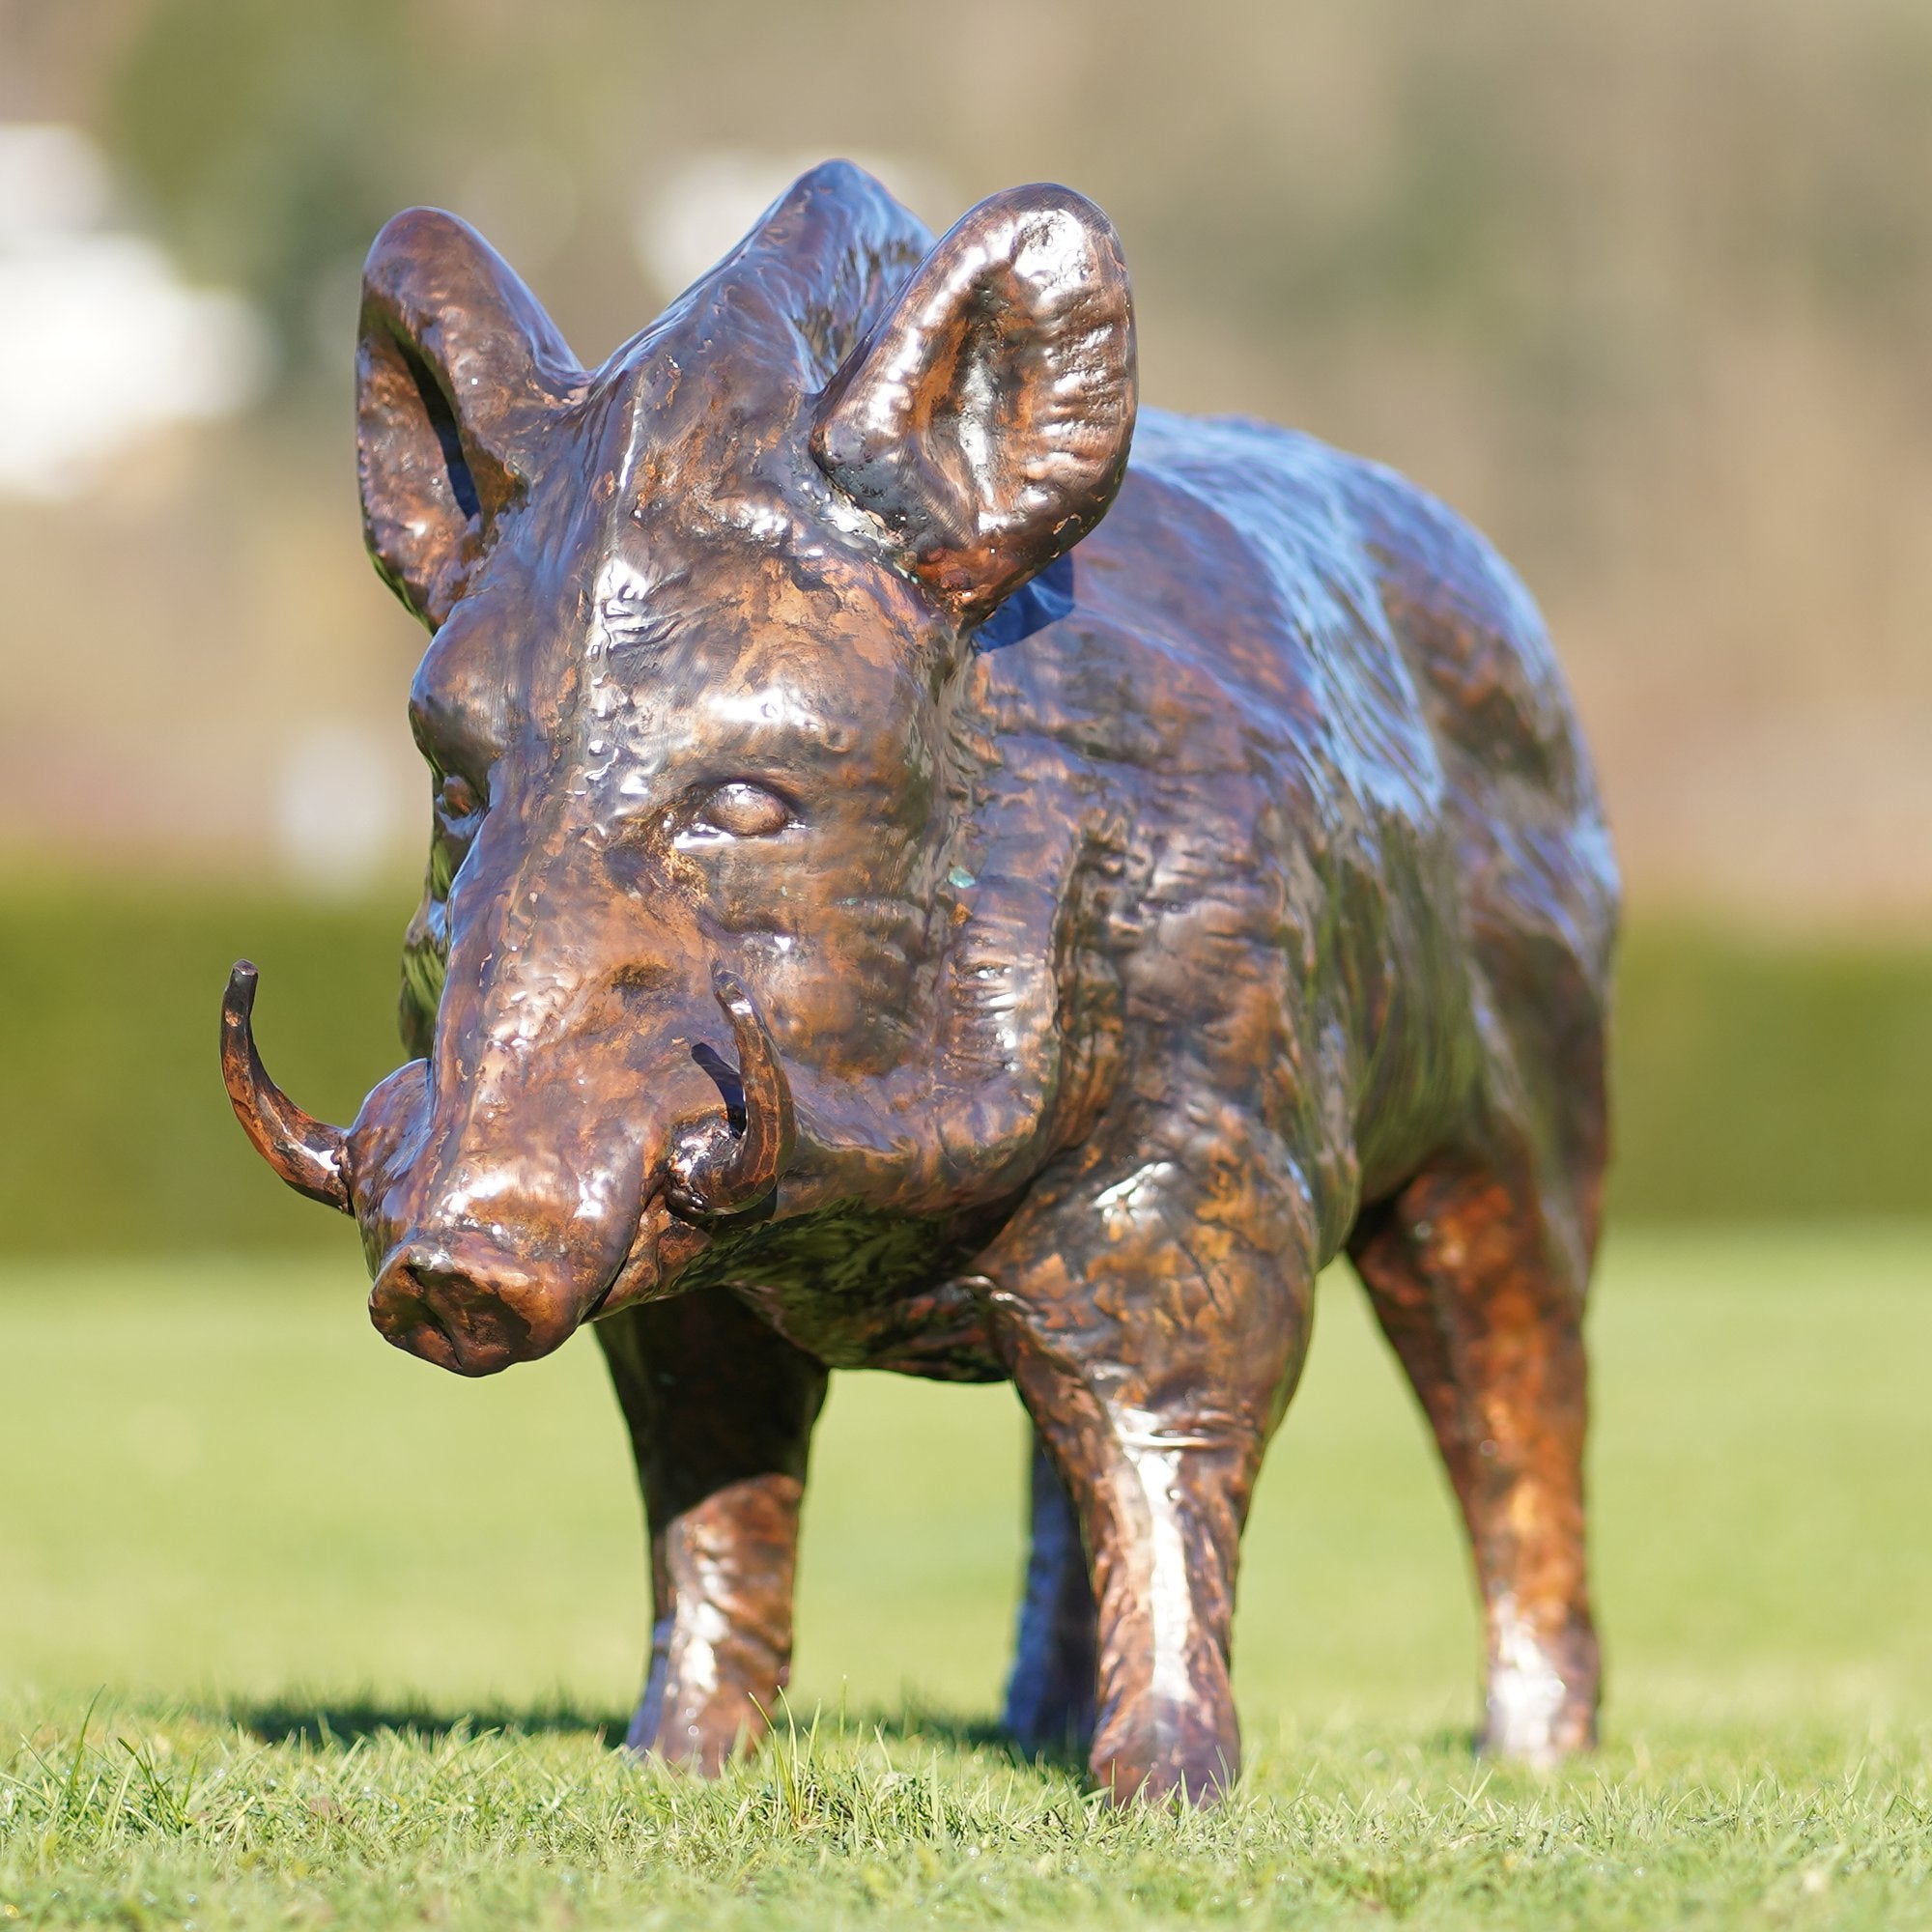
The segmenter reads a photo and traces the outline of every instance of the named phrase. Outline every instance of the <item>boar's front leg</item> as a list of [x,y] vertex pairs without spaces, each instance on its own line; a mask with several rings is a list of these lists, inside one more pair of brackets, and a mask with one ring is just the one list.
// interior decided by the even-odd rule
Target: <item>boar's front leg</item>
[[1001,1351],[1083,1525],[1097,1610],[1097,1718],[1090,1762],[1095,1781],[1118,1801],[1179,1791],[1198,1803],[1213,1798],[1238,1771],[1240,1740],[1228,1672],[1238,1543],[1265,1442],[1284,1406],[1305,1353],[1314,1265],[1313,1215],[1281,1152],[1224,1122],[1222,1134],[1043,1184],[983,1260],[988,1311]]
[[648,1684],[626,1741],[630,1747],[715,1774],[738,1747],[762,1735],[789,1671],[796,1544],[810,1432],[826,1394],[827,1372],[724,1291],[697,1291],[619,1313],[595,1324],[632,1437],[649,1530],[655,1616]]

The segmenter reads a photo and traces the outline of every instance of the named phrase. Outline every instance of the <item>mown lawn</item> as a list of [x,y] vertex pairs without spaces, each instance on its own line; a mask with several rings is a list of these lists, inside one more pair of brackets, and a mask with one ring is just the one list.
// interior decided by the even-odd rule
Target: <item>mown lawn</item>
[[620,1432],[593,1348],[475,1386],[393,1355],[363,1323],[356,1265],[10,1266],[0,1298],[0,1920],[148,1925],[1162,1923],[1195,1917],[1231,1924],[1932,1925],[1932,1230],[1627,1235],[1608,1257],[1595,1316],[1598,1589],[1612,1668],[1605,1752],[1557,1779],[1493,1772],[1470,1761],[1474,1628],[1458,1536],[1423,1434],[1346,1276],[1326,1283],[1312,1369],[1271,1461],[1251,1533],[1236,1653],[1251,1768],[1236,1800],[1206,1819],[1106,1814],[1066,1769],[1017,1764],[990,1736],[1019,1550],[1020,1433],[1009,1394],[844,1378],[820,1435],[807,1532],[795,1732],[712,1789],[627,1766],[606,1745],[634,1692],[646,1618],[640,1540]]

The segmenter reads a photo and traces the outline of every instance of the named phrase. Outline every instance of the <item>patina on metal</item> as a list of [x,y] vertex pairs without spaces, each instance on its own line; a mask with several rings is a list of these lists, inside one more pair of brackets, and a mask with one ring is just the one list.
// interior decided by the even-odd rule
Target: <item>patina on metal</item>
[[632,1746],[712,1770],[763,1727],[789,1667],[793,1560],[810,1435],[834,1367],[1013,1381],[1035,1426],[1034,1539],[1008,1717],[1030,1745],[1090,1740],[1093,1776],[1116,1796],[1219,1791],[1239,1762],[1228,1655],[1238,1545],[1259,1465],[1302,1368],[1317,1270],[1348,1252],[1430,1419],[1466,1519],[1487,1618],[1489,1749],[1542,1763],[1591,1742],[1599,1685],[1583,1540],[1584,1312],[1605,1152],[1604,1020],[1618,888],[1591,769],[1534,605],[1483,539],[1401,477],[1275,428],[1137,412],[1133,312],[1116,236],[1095,206],[1056,185],[996,194],[937,242],[864,172],[833,163],[804,177],[718,268],[598,371],[583,371],[515,274],[459,219],[415,210],[388,224],[368,259],[358,364],[361,497],[377,568],[434,633],[410,699],[436,803],[427,890],[407,940],[402,1026],[414,1059],[377,1087],[347,1132],[313,1121],[271,1087],[249,1038],[253,972],[238,967],[224,1016],[224,1065],[239,1117],[282,1178],[358,1220],[373,1278],[373,1322],[396,1346],[470,1376],[543,1354],[594,1320],[633,1436],[651,1537],[657,1636]]

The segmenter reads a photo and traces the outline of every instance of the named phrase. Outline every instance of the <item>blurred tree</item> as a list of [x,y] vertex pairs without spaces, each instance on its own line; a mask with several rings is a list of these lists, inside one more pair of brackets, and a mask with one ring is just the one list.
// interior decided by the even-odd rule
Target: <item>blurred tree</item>
[[[210,802],[175,816],[244,848],[201,759],[168,762],[154,746],[153,707],[180,713],[183,733],[243,698],[235,682],[196,686],[209,639],[260,670],[245,715],[306,724],[313,668],[281,587],[299,579],[304,611],[357,612],[372,592],[354,549],[344,391],[360,256],[383,218],[415,200],[456,209],[504,249],[583,357],[598,360],[675,292],[645,245],[694,182],[750,179],[855,148],[942,227],[977,196],[1024,179],[1063,179],[1096,196],[1119,224],[1137,283],[1147,398],[1179,409],[1264,413],[1402,468],[1482,524],[1545,602],[1597,742],[1631,878],[1644,891],[1784,909],[1931,906],[1932,686],[1932,6],[1925,0],[1312,0],[1285,9],[1258,0],[966,0],[924,14],[896,0],[0,0],[0,111],[97,130],[189,273],[241,285],[273,319],[294,392],[328,398],[323,409],[283,412],[257,455],[278,490],[202,480],[177,503],[161,469],[130,466],[119,484],[177,520],[113,563],[151,616],[109,648],[156,668],[145,684],[110,678],[129,790]],[[53,644],[21,652],[14,739],[0,745],[0,843],[42,840],[50,787],[70,785],[64,838],[100,841],[99,756],[57,756],[39,723],[71,701]],[[61,578],[102,568],[96,528],[0,523],[0,561],[18,636],[60,639],[71,620]],[[346,709],[387,702],[386,673],[330,687]],[[150,595],[164,567],[205,603]]]
[[189,271],[242,288],[260,303],[277,331],[292,374],[304,366],[317,287],[347,259],[358,259],[376,227],[393,211],[398,151],[434,134],[434,116],[425,114],[422,74],[435,71],[412,9],[384,0],[331,0],[324,6],[289,5],[283,0],[161,0],[132,40],[110,84],[103,134]]

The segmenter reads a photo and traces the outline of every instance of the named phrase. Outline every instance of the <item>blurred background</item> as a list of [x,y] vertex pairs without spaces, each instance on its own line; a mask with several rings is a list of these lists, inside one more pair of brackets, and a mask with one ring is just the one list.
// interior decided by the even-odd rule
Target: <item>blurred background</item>
[[420,638],[362,557],[353,475],[352,360],[360,256],[390,212],[428,201],[470,217],[527,277],[585,361],[598,361],[717,256],[805,164],[838,152],[868,163],[936,228],[997,186],[1050,176],[1091,192],[1118,222],[1138,285],[1147,396],[1173,408],[1263,412],[1405,469],[1488,529],[1544,603],[1600,759],[1631,895],[1619,1051],[1622,1213],[1723,1217],[1923,1210],[1932,1020],[1932,13],[1915,0],[1318,1],[1288,7],[995,0],[926,16],[899,6],[471,0],[0,0],[0,967],[14,1101],[0,1123],[0,1246],[22,1252],[318,1242],[330,1233],[256,1171],[224,1115],[210,1044],[226,962],[253,950],[268,973],[262,1026],[279,1074],[311,1104],[344,1115],[393,1058],[393,957],[423,844],[426,794],[402,714]]
[[[478,1391],[391,1355],[365,1327],[354,1234],[276,1184],[234,1128],[215,1069],[215,1005],[236,955],[262,962],[264,1052],[303,1104],[341,1120],[394,1061],[398,939],[416,895],[429,803],[403,712],[421,639],[362,556],[353,465],[352,373],[359,262],[379,224],[412,202],[454,208],[495,240],[593,364],[721,254],[805,165],[838,153],[866,162],[937,229],[999,186],[1058,177],[1109,210],[1136,279],[1149,400],[1271,416],[1404,469],[1485,527],[1542,599],[1599,758],[1630,891],[1615,1051],[1620,1150],[1598,1328],[1599,1543],[1620,1708],[1850,1709],[1932,1696],[1932,1549],[1901,1530],[1932,1451],[1922,1379],[1932,1254],[1932,10],[1921,0],[980,0],[945,7],[770,0],[0,0],[0,1654],[47,1684],[356,1682],[526,1700],[548,1682],[613,1710],[630,1690],[645,1615],[626,1458],[589,1347]],[[1270,1707],[1466,1715],[1470,1634],[1456,1535],[1406,1397],[1348,1297],[1318,1339],[1310,1386],[1264,1490],[1245,1681]],[[956,1700],[991,1699],[1015,1564],[1020,1445],[1009,1398],[843,1378],[827,1429],[807,1569],[808,1683],[886,1696],[909,1675]]]
[[1488,529],[1543,601],[1599,757],[1631,895],[1619,1052],[1623,1213],[1736,1216],[1923,1210],[1932,1027],[1932,13],[1917,0],[1338,1],[1179,8],[1048,0],[954,8],[564,0],[540,12],[497,0],[0,0],[0,873],[9,884],[0,949],[14,1103],[0,1129],[0,1243],[18,1251],[323,1241],[330,1231],[269,1186],[224,1118],[210,1042],[223,967],[252,949],[268,973],[262,1024],[279,1074],[311,1104],[344,1115],[393,1058],[393,957],[423,847],[426,794],[402,712],[420,639],[360,552],[350,397],[359,259],[383,219],[416,201],[456,209],[495,240],[594,364],[716,258],[803,166],[835,152],[866,161],[938,229],[997,186],[1051,176],[1094,195],[1118,223],[1138,286],[1147,397],[1174,408],[1260,412],[1403,468]]

